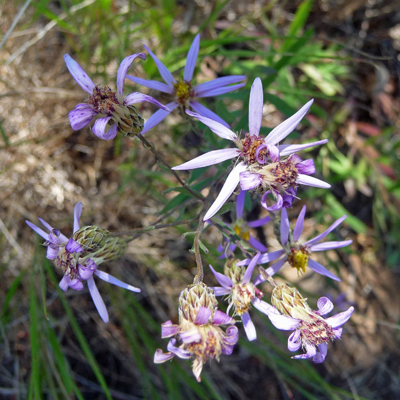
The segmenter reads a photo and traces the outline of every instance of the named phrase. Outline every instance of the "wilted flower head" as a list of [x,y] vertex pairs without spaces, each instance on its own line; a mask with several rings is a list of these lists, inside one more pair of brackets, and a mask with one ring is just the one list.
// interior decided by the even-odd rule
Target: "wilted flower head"
[[224,270],[224,274],[219,273],[210,265],[211,270],[222,287],[213,287],[216,296],[227,295],[229,304],[227,312],[229,314],[230,309],[233,308],[234,314],[241,317],[246,334],[249,341],[255,340],[257,337],[255,327],[248,312],[252,305],[260,311],[267,314],[272,307],[267,303],[261,300],[264,295],[254,284],[251,280],[252,273],[261,253],[257,253],[247,268],[236,264],[238,260],[227,260]]
[[[252,247],[261,252],[266,252],[267,248],[255,238],[250,233],[249,228],[254,228],[262,226],[270,221],[270,217],[268,216],[258,219],[254,221],[248,222],[243,218],[243,214],[245,201],[245,196],[246,192],[242,190],[239,194],[236,199],[236,219],[230,224],[225,224],[230,226],[236,234],[238,236],[243,240],[249,243]],[[225,258],[225,248],[229,245],[229,251],[233,252],[237,246],[233,243],[228,242],[225,246],[221,245],[216,249],[222,253],[221,258]]]
[[129,75],[126,77],[134,82],[142,85],[174,96],[174,101],[168,104],[169,111],[159,110],[146,122],[142,133],[144,134],[159,123],[171,112],[178,107],[185,109],[191,108],[200,114],[213,120],[219,121],[222,125],[229,126],[226,122],[217,115],[197,101],[195,99],[206,97],[215,96],[230,92],[245,85],[245,83],[230,85],[245,80],[246,76],[227,76],[215,79],[209,82],[202,83],[194,86],[192,80],[195,67],[199,51],[200,37],[199,33],[194,39],[189,50],[185,67],[183,79],[176,81],[172,74],[147,46],[144,46],[155,62],[162,77],[166,83],[143,79]]
[[[320,264],[311,258],[312,252],[322,251],[344,247],[351,244],[353,240],[337,241],[318,243],[339,225],[343,222],[347,215],[345,215],[336,221],[324,232],[312,239],[302,243],[299,240],[303,230],[304,219],[306,211],[306,206],[303,206],[295,225],[293,231],[291,230],[286,209],[282,209],[281,214],[280,232],[281,236],[280,238],[283,249],[269,253],[262,254],[258,262],[262,264],[280,259],[265,271],[272,277],[287,262],[294,268],[296,268],[299,274],[305,272],[307,265],[315,272],[340,282],[340,278],[337,277]],[[264,280],[260,275],[256,280],[257,284]],[[242,263],[245,265],[250,263],[249,258]]]
[[[167,346],[168,352],[164,354],[161,349],[157,349],[154,358],[154,363],[162,363],[171,359],[175,356],[185,359],[193,359],[192,369],[197,381],[201,381],[200,375],[204,364],[207,360],[215,358],[219,361],[220,354],[231,355],[233,350],[233,346],[238,342],[238,329],[234,326],[235,320],[221,311],[217,310],[217,301],[214,294],[214,291],[203,283],[188,286],[181,294],[179,300],[179,325],[173,324],[170,320],[162,324],[162,338],[175,336],[177,338],[171,338]],[[229,325],[225,333],[221,327],[222,325]]]
[[117,74],[117,92],[112,91],[108,86],[99,85],[95,85],[78,63],[67,54],[64,57],[68,70],[81,88],[89,94],[89,98],[83,103],[78,104],[69,114],[71,126],[74,130],[78,130],[90,123],[94,116],[99,115],[103,115],[103,117],[97,119],[93,127],[93,133],[101,139],[110,140],[114,139],[118,131],[124,135],[133,136],[140,133],[143,129],[144,123],[143,119],[136,108],[132,104],[139,103],[146,101],[152,103],[166,111],[170,110],[150,96],[136,92],[128,95],[123,99],[123,90],[125,77],[128,69],[135,58],[138,57],[145,60],[147,56],[143,53],[137,53],[125,58],[120,65]]
[[[327,139],[302,145],[279,145],[278,143],[291,133],[300,122],[312,104],[313,100],[310,101],[291,117],[276,127],[264,138],[259,136],[263,111],[263,90],[260,78],[256,78],[251,89],[249,107],[249,132],[241,139],[232,131],[220,123],[196,113],[186,111],[189,115],[194,116],[210,128],[214,133],[223,138],[233,141],[238,147],[211,151],[172,169],[177,170],[188,170],[213,165],[231,159],[235,159],[235,166],[228,176],[225,183],[218,196],[206,214],[204,220],[211,218],[223,205],[231,195],[240,182],[241,190],[255,190],[263,195],[262,204],[267,210],[274,211],[278,210],[284,206],[290,206],[296,193],[299,184],[324,188],[329,188],[330,185],[316,178],[308,176],[315,173],[314,163],[312,159],[303,161],[294,153],[303,149],[326,143]],[[272,193],[277,200],[275,205],[268,207],[266,201],[267,193]]]
[[31,228],[46,240],[45,244],[47,247],[47,258],[55,261],[56,266],[62,269],[64,275],[59,284],[60,288],[65,291],[69,288],[76,290],[80,290],[84,288],[83,281],[87,281],[89,290],[95,305],[100,315],[104,322],[108,322],[108,314],[104,302],[99,293],[94,281],[93,276],[94,275],[107,282],[134,292],[140,292],[141,290],[125,283],[103,271],[98,270],[97,267],[103,262],[116,260],[124,253],[126,246],[126,241],[118,237],[111,235],[109,231],[100,228],[96,226],[86,226],[79,229],[79,221],[82,211],[82,203],[76,203],[74,214],[74,221],[73,236],[70,240],[58,230],[53,228],[50,224],[40,218],[41,223],[51,232],[47,233],[29,221],[25,221]]
[[304,359],[313,358],[314,363],[320,363],[324,361],[326,357],[328,348],[328,343],[340,338],[343,330],[341,327],[350,317],[354,310],[354,306],[345,311],[327,319],[321,318],[333,310],[333,303],[326,297],[321,297],[317,302],[318,311],[314,311],[308,306],[307,302],[295,288],[291,288],[286,284],[276,285],[273,291],[271,300],[276,309],[269,313],[268,316],[274,326],[279,329],[284,330],[295,330],[288,338],[288,347],[290,351],[297,351],[302,347],[306,352],[305,354],[297,355],[291,358],[298,359]]

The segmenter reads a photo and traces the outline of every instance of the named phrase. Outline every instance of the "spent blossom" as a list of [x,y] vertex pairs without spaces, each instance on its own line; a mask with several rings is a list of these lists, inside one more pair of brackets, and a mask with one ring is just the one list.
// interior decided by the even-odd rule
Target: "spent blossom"
[[68,70],[81,88],[90,95],[84,102],[77,105],[73,111],[69,112],[69,116],[71,127],[75,130],[81,129],[90,123],[96,115],[102,116],[97,119],[93,126],[93,133],[101,139],[108,140],[113,140],[119,131],[124,135],[133,136],[141,133],[144,125],[144,121],[137,109],[133,104],[146,101],[154,104],[166,111],[170,110],[151,96],[136,92],[123,97],[124,80],[128,69],[136,57],[146,60],[146,55],[143,53],[138,53],[127,57],[122,61],[118,69],[116,82],[117,92],[113,91],[107,86],[99,85],[95,85],[80,65],[67,54],[64,57]]
[[238,315],[241,317],[246,334],[249,341],[254,341],[257,337],[255,327],[251,319],[249,312],[252,305],[260,311],[268,315],[273,307],[260,299],[265,295],[251,281],[251,277],[258,260],[260,253],[258,252],[247,268],[242,266],[237,265],[237,260],[228,259],[224,268],[224,275],[218,272],[210,265],[211,270],[222,287],[213,287],[216,296],[228,295],[228,299],[229,305],[227,311],[227,315],[232,307],[234,311],[234,315]]
[[246,79],[245,75],[235,76],[227,76],[218,78],[208,82],[203,83],[193,86],[193,75],[199,51],[200,37],[199,33],[194,39],[189,50],[184,71],[183,79],[176,80],[171,73],[166,67],[154,54],[147,46],[144,46],[154,60],[161,75],[165,83],[139,78],[128,74],[127,78],[138,84],[172,95],[175,100],[168,104],[169,111],[162,109],[153,114],[146,123],[142,132],[144,134],[159,123],[171,112],[179,106],[182,110],[191,108],[201,115],[215,120],[228,127],[227,123],[217,115],[197,101],[197,99],[205,97],[215,96],[230,92],[244,86],[246,83],[232,84],[240,82]]
[[[243,218],[243,214],[245,202],[245,198],[246,192],[241,190],[239,194],[236,199],[236,219],[230,224],[225,224],[230,226],[236,234],[238,236],[242,239],[249,243],[252,247],[261,252],[266,252],[267,248],[255,238],[250,233],[249,228],[254,228],[262,226],[270,221],[270,217],[268,216],[258,219],[254,221],[248,222]],[[229,251],[233,252],[237,246],[233,243],[228,242],[225,246],[221,245],[216,249],[222,253],[221,258],[225,258],[225,248],[229,245]]]
[[329,342],[340,338],[343,330],[341,326],[348,321],[354,311],[354,307],[351,307],[346,311],[325,319],[322,316],[331,312],[334,306],[332,302],[326,297],[322,297],[317,301],[318,310],[314,311],[308,306],[307,299],[303,298],[297,289],[289,287],[286,283],[274,287],[271,300],[276,309],[272,308],[273,312],[269,312],[268,316],[273,325],[277,328],[283,330],[295,330],[288,338],[288,349],[293,352],[299,350],[301,346],[306,353],[291,357],[297,359],[304,359],[313,358],[314,363],[322,363],[325,359],[327,354]]
[[[201,381],[201,373],[203,366],[207,360],[215,358],[218,362],[221,353],[227,355],[232,354],[234,345],[238,342],[238,330],[235,325],[235,320],[223,312],[217,309],[217,301],[215,297],[214,291],[203,283],[190,285],[181,292],[179,299],[179,324],[174,324],[170,321],[163,323],[161,334],[162,338],[171,338],[167,346],[168,353],[163,353],[162,349],[157,349],[154,358],[154,363],[162,363],[171,359],[175,356],[185,359],[193,359],[192,369],[197,381]],[[226,332],[220,327],[224,325],[228,325]]]
[[[279,210],[284,204],[284,196],[289,197],[288,206],[290,206],[299,184],[324,188],[329,188],[330,185],[316,178],[309,176],[315,172],[313,159],[303,161],[294,153],[303,149],[326,143],[325,140],[299,145],[278,145],[278,143],[291,133],[300,122],[312,104],[312,100],[302,107],[299,111],[276,127],[264,138],[259,136],[262,121],[263,105],[263,90],[260,78],[256,78],[251,89],[249,107],[249,131],[242,139],[235,133],[220,123],[196,113],[185,111],[190,115],[198,119],[206,125],[216,134],[235,143],[237,147],[210,151],[194,159],[173,168],[175,170],[188,170],[213,165],[231,159],[235,159],[235,166],[228,176],[218,196],[206,214],[204,220],[211,218],[223,206],[240,182],[241,190],[255,190],[263,195],[262,204],[267,210],[274,211]],[[270,192],[277,200],[275,205],[268,207],[265,199]]]
[[[260,255],[259,264],[263,264],[269,262],[279,259],[278,261],[266,270],[267,274],[272,276],[283,267],[283,265],[287,262],[300,273],[304,273],[307,266],[315,272],[340,282],[340,278],[337,277],[320,264],[311,258],[312,252],[324,251],[344,247],[351,244],[353,240],[320,242],[324,238],[332,231],[343,222],[347,215],[345,215],[333,223],[327,230],[302,244],[299,239],[303,231],[304,219],[306,211],[306,206],[303,206],[295,225],[293,231],[291,231],[286,209],[283,208],[281,212],[280,235],[280,239],[283,249]],[[260,275],[256,281],[258,283],[265,279]],[[241,263],[246,264],[250,263],[249,258]]]
[[118,237],[111,235],[108,231],[95,226],[91,226],[79,227],[79,221],[82,211],[82,203],[80,202],[75,205],[74,216],[73,236],[69,239],[58,230],[39,217],[40,221],[50,233],[46,232],[29,221],[25,221],[33,230],[46,240],[44,244],[47,248],[47,258],[55,261],[56,266],[62,269],[64,275],[59,284],[60,288],[65,291],[69,288],[76,290],[82,290],[84,286],[82,282],[86,281],[95,306],[104,322],[108,323],[109,317],[104,302],[96,286],[93,275],[97,276],[101,279],[112,284],[129,290],[135,292],[140,292],[141,290],[123,282],[109,274],[97,269],[98,265],[106,261],[112,261],[117,259],[124,253],[126,246],[126,241]]

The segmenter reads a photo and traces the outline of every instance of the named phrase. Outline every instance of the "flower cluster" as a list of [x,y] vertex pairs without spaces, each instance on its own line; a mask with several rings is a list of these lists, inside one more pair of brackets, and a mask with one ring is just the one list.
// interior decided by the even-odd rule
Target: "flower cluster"
[[[235,133],[219,122],[190,111],[185,111],[190,115],[198,119],[206,125],[216,134],[221,137],[232,141],[238,147],[211,151],[172,169],[177,170],[188,170],[213,165],[233,158],[235,164],[217,198],[204,217],[204,221],[212,218],[229,198],[240,182],[242,190],[254,190],[262,194],[262,204],[268,211],[276,211],[282,208],[285,195],[292,199],[288,202],[290,206],[297,192],[297,188],[299,184],[324,188],[330,188],[330,185],[316,178],[309,176],[315,173],[314,163],[312,159],[303,161],[294,153],[303,149],[326,143],[326,140],[300,145],[279,145],[278,143],[291,133],[300,122],[311,106],[313,100],[310,101],[291,117],[276,127],[264,138],[259,136],[262,121],[263,109],[263,90],[260,78],[256,78],[251,88],[249,106],[249,132],[241,138]],[[273,206],[268,207],[266,200],[268,193],[272,193],[277,200]]]
[[[167,348],[169,353],[163,353],[161,349],[157,350],[154,357],[154,363],[162,363],[167,361],[176,356],[186,359],[193,358],[193,373],[198,381],[201,380],[200,376],[204,363],[210,358],[219,360],[220,354],[230,355],[233,351],[233,346],[238,342],[238,330],[235,325],[235,320],[217,309],[217,301],[213,290],[209,288],[203,283],[199,283],[188,286],[180,295],[179,300],[179,325],[174,324],[170,321],[165,322],[162,326],[162,338],[177,337],[170,339]],[[225,333],[220,326],[229,325]]]
[[[78,63],[68,55],[64,57],[68,69],[75,80],[89,96],[69,113],[71,128],[78,130],[89,124],[94,117],[98,117],[93,126],[94,134],[104,140],[114,139],[118,132],[125,136],[137,137],[161,160],[169,167],[159,152],[142,135],[160,123],[168,114],[177,108],[186,118],[195,117],[221,138],[229,140],[235,147],[212,150],[171,169],[188,170],[210,166],[232,159],[232,165],[221,190],[203,217],[203,211],[198,213],[199,222],[193,246],[196,257],[197,273],[193,282],[179,294],[179,320],[177,324],[170,320],[162,324],[161,337],[169,339],[166,354],[159,348],[154,355],[154,363],[163,363],[176,357],[193,360],[192,369],[197,381],[201,381],[201,373],[206,360],[213,359],[219,361],[221,354],[231,355],[238,340],[239,331],[236,323],[242,323],[248,340],[252,341],[258,339],[255,326],[250,315],[252,306],[266,315],[277,329],[294,331],[288,338],[289,351],[297,351],[302,347],[306,353],[292,357],[296,359],[312,358],[318,364],[326,359],[328,342],[341,338],[343,324],[350,318],[353,308],[329,318],[322,317],[333,310],[333,303],[326,297],[321,297],[317,303],[318,311],[313,311],[298,290],[285,283],[277,284],[272,277],[287,263],[301,274],[309,267],[313,271],[335,280],[339,279],[311,257],[313,252],[335,249],[350,245],[352,240],[320,242],[343,222],[346,216],[341,217],[324,232],[305,242],[300,241],[307,207],[302,208],[294,227],[290,226],[288,211],[296,198],[299,185],[329,188],[329,184],[312,176],[316,171],[313,159],[303,160],[297,153],[302,150],[327,143],[327,139],[298,145],[281,143],[300,123],[311,107],[313,100],[308,101],[300,110],[277,126],[265,137],[260,135],[263,116],[263,90],[261,78],[256,77],[250,89],[248,131],[236,134],[223,119],[200,103],[199,98],[224,94],[244,86],[245,75],[224,76],[209,82],[194,84],[193,77],[200,48],[200,35],[196,35],[191,45],[182,78],[177,80],[149,48],[145,47],[156,65],[165,83],[140,78],[126,73],[136,58],[146,60],[144,52],[130,55],[121,62],[117,74],[116,91],[105,85],[95,85]],[[26,220],[28,225],[45,240],[48,259],[53,260],[63,275],[59,285],[62,290],[82,290],[86,282],[96,308],[105,323],[109,319],[105,304],[96,287],[94,276],[135,293],[141,290],[97,269],[102,263],[118,259],[124,253],[128,240],[96,226],[79,226],[83,203],[75,205],[73,235],[69,238],[40,218],[47,232]],[[209,265],[220,286],[210,287],[203,282],[204,274],[200,251],[200,239],[206,221],[217,227],[221,227],[216,214],[239,186],[240,191],[236,199],[236,212],[229,229],[221,228],[228,242],[218,248],[225,263],[223,274]],[[136,83],[170,95],[173,101],[165,106],[151,96],[136,92],[123,96],[125,77]],[[251,228],[261,227],[266,224],[273,224],[274,233],[283,248],[272,252],[249,232]],[[270,214],[248,223],[243,216],[246,192],[258,201]],[[145,122],[134,104],[146,101],[160,108]],[[271,304],[264,300],[265,295],[257,286],[266,281],[273,286]],[[217,296],[224,296],[228,304],[226,314],[218,309]],[[187,193],[195,194],[198,199],[205,199],[180,180],[178,174],[173,172]],[[266,269],[258,266],[259,273],[253,278],[256,265],[277,261]],[[266,203],[269,194],[276,200],[272,206]],[[172,224],[161,224],[150,228],[168,227]],[[237,256],[238,248],[243,253]]]
[[47,233],[29,221],[25,221],[33,230],[46,240],[45,245],[47,248],[47,258],[55,261],[56,266],[62,270],[63,276],[59,284],[60,288],[65,291],[69,288],[76,290],[82,290],[84,286],[82,282],[86,281],[94,303],[103,321],[107,323],[109,319],[107,310],[93,278],[94,275],[107,282],[134,292],[140,292],[141,290],[123,282],[111,275],[103,271],[97,269],[98,265],[106,261],[110,261],[117,260],[124,252],[126,247],[126,243],[123,239],[111,235],[108,231],[95,226],[91,226],[79,227],[79,222],[82,211],[82,203],[78,202],[75,207],[74,216],[73,236],[69,239],[58,230],[39,217],[40,221],[50,233]]

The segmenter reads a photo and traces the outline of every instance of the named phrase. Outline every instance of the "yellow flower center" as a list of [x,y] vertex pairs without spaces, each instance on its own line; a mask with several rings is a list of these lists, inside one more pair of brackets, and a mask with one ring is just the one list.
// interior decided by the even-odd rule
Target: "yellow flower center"
[[248,229],[243,220],[237,220],[234,224],[233,229],[237,236],[246,241],[249,241],[250,237],[250,234]]
[[180,104],[187,107],[190,100],[190,99],[194,97],[194,94],[191,83],[183,80],[180,80],[173,85],[174,89],[174,93],[176,97],[176,99],[179,103]]
[[308,264],[309,255],[309,251],[305,247],[301,247],[297,249],[292,247],[290,252],[288,255],[288,261],[292,267],[297,269],[299,273],[305,273],[305,270]]

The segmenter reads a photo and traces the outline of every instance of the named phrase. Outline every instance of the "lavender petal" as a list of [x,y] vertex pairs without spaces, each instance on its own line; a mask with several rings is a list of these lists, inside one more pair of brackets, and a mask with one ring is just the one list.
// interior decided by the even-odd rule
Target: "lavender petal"
[[321,363],[325,360],[328,350],[328,346],[326,343],[322,343],[324,344],[318,345],[318,350],[319,350],[315,356],[313,357],[313,361],[316,363]]
[[231,324],[235,322],[236,321],[227,314],[219,310],[216,310],[213,315],[212,324],[215,325],[220,325]]
[[334,306],[332,302],[329,298],[325,297],[320,297],[317,303],[318,311],[316,311],[317,314],[322,316],[327,314],[331,312],[333,310]]
[[344,241],[332,241],[320,243],[310,246],[310,250],[314,251],[313,252],[330,250],[331,249],[335,249],[345,247],[349,245],[354,241],[351,240],[348,240]]
[[299,215],[294,228],[293,235],[293,241],[296,242],[298,241],[303,231],[304,221],[306,210],[306,206],[304,205]]
[[267,216],[260,219],[253,221],[247,223],[247,226],[253,228],[260,227],[269,222],[272,219],[268,216]]
[[241,190],[239,194],[236,199],[236,218],[238,219],[242,219],[245,202],[245,198],[246,192],[242,190]]
[[205,117],[218,122],[224,126],[229,129],[229,124],[227,123],[220,117],[209,109],[198,102],[191,99],[190,104],[193,110],[194,110],[199,114]]
[[172,111],[151,96],[137,92],[135,92],[130,94],[126,97],[124,101],[124,105],[130,105],[138,103],[147,102],[149,102],[156,105],[157,106],[161,109],[169,113]]
[[[50,232],[50,236],[53,230],[53,227],[41,218],[39,216],[39,220]],[[59,231],[58,238],[60,242],[61,243],[66,243],[69,239]],[[51,240],[50,238],[49,236],[49,240]]]
[[242,81],[246,79],[246,75],[241,75],[235,76],[237,75],[233,76],[228,76],[217,78],[211,81],[199,84],[194,87],[194,92],[196,97],[207,97],[206,93],[210,90],[211,90]]
[[294,115],[287,119],[272,130],[265,139],[264,143],[274,145],[281,141],[293,131],[303,118],[308,111],[312,104],[314,100],[311,100],[307,103],[297,112]]
[[186,64],[184,70],[184,79],[186,82],[190,82],[192,80],[193,74],[199,51],[200,35],[201,34],[197,34],[194,39],[189,50],[187,57]]
[[311,344],[307,344],[307,343],[305,344],[306,352],[305,354],[298,355],[291,357],[294,359],[304,359],[313,358],[316,354],[316,346]]
[[253,341],[257,339],[257,336],[255,327],[248,312],[247,312],[242,315],[241,316],[241,317],[246,334],[247,337],[249,341]]
[[241,190],[246,191],[256,189],[262,182],[262,175],[257,173],[252,173],[249,171],[245,171],[240,174],[239,180],[240,178],[240,182]]
[[274,264],[270,267],[266,269],[267,274],[271,276],[275,275],[282,267],[286,262],[287,261],[287,257],[286,255],[281,259],[279,260]]
[[162,353],[164,352],[160,349],[157,349],[154,356],[153,362],[156,364],[164,363],[165,362],[172,359],[174,356],[175,355],[169,352],[167,353]]
[[47,246],[46,257],[47,259],[51,259],[52,260],[57,258],[59,251],[60,248],[52,245],[48,245],[50,246]]
[[209,287],[214,290],[214,292],[215,296],[219,296],[228,295],[231,291],[231,289],[229,289],[222,287]]
[[289,232],[290,224],[289,226],[289,221],[286,209],[282,207],[281,214],[280,232],[281,242],[282,246],[286,246],[287,242],[288,242]]
[[104,271],[97,270],[93,273],[96,275],[102,280],[112,284],[131,291],[134,292],[140,293],[141,289],[132,286],[123,282],[109,274],[104,272]]
[[325,320],[331,327],[335,329],[341,327],[344,323],[348,321],[354,311],[354,307],[350,307],[347,311],[337,314],[329,318],[325,319]]
[[313,271],[337,281],[341,281],[342,280],[330,272],[324,267],[313,259],[309,258],[308,263],[308,265]]
[[250,135],[258,136],[260,129],[262,121],[263,113],[263,89],[261,80],[258,76],[254,81],[251,88],[249,104],[249,131]]
[[242,279],[242,283],[246,284],[249,283],[254,269],[257,263],[261,253],[259,251],[253,258],[250,263]]
[[202,92],[198,94],[196,94],[196,97],[200,98],[205,97],[211,97],[220,95],[233,91],[242,87],[245,86],[245,83],[241,83],[239,84],[222,87],[207,90]]
[[309,247],[314,245],[319,242],[325,237],[339,225],[346,219],[347,215],[344,215],[333,223],[328,229],[319,235],[314,238],[310,240],[303,244],[308,246],[310,246]]
[[192,328],[192,329],[181,332],[179,336],[183,343],[188,344],[192,343],[199,342],[201,341],[202,337],[200,333],[197,328]]
[[177,166],[173,167],[172,170],[187,170],[199,168],[208,166],[212,165],[234,158],[238,156],[238,149],[229,148],[227,149],[213,150],[195,158],[187,162]]
[[311,159],[307,159],[296,164],[296,167],[298,171],[298,173],[307,175],[311,175],[315,174],[316,170],[314,163],[315,162]]
[[100,294],[94,281],[93,277],[86,281],[92,298],[96,308],[100,316],[105,323],[108,323],[109,319],[107,310],[103,300]]
[[74,218],[73,233],[74,233],[81,228],[79,226],[79,221],[81,216],[82,210],[83,207],[82,202],[78,202],[75,206],[74,211]]
[[269,313],[268,316],[271,322],[277,329],[284,330],[294,330],[298,328],[301,323],[301,320],[292,318],[287,316],[275,314],[276,313]]
[[141,133],[142,134],[144,134],[161,122],[168,115],[179,105],[178,103],[174,101],[166,105],[166,107],[171,111],[166,111],[162,109],[158,110],[145,122],[144,127]]
[[106,140],[110,140],[114,139],[117,133],[117,128],[116,124],[112,124],[110,128],[109,128],[107,132],[105,132],[106,126],[107,128],[108,122],[113,118],[110,116],[106,116],[108,117],[103,117],[96,120],[95,124],[93,126],[93,132],[95,135],[101,139]]
[[259,251],[264,253],[268,251],[267,247],[265,246],[255,238],[251,235],[249,237],[248,243],[254,248]]
[[289,336],[288,341],[288,347],[289,351],[293,351],[291,352],[298,351],[300,348],[302,343],[301,338],[300,330],[297,329]]
[[67,53],[64,58],[66,65],[69,71],[80,87],[85,91],[91,95],[95,86],[93,82],[86,73],[75,60],[73,60]]
[[123,95],[123,91],[124,83],[127,72],[127,71],[134,60],[137,57],[141,58],[142,60],[146,60],[147,56],[143,53],[136,53],[125,58],[121,63],[118,69],[117,74],[117,82],[116,80],[118,94],[122,96]]
[[228,277],[216,271],[215,270],[210,264],[209,266],[213,273],[215,277],[222,287],[226,289],[231,290],[234,285],[233,281]]
[[49,240],[49,234],[44,231],[40,228],[35,225],[29,221],[27,220],[25,220],[26,224],[43,238],[46,240]]
[[74,110],[70,111],[68,115],[72,129],[76,131],[81,129],[90,123],[93,118],[93,116],[97,114],[97,113],[90,105],[86,105],[86,107],[84,108],[75,108]]
[[164,338],[170,337],[175,335],[180,332],[180,326],[172,323],[171,321],[166,321],[165,323],[161,324],[161,337]]
[[209,118],[203,116],[197,113],[192,112],[188,110],[185,110],[187,114],[196,118],[209,127],[214,133],[223,138],[226,139],[233,141],[237,141],[238,139],[236,134],[225,126],[220,123]]
[[258,310],[266,315],[268,315],[271,313],[277,314],[278,313],[276,309],[272,306],[266,302],[256,297],[251,300],[251,301],[254,307]]
[[239,176],[240,172],[244,171],[247,167],[244,163],[239,163],[230,173],[227,178],[219,194],[216,199],[207,212],[203,219],[205,221],[213,217],[219,210],[228,199],[231,195],[237,186],[239,182]]
[[331,185],[319,179],[307,175],[299,174],[296,181],[297,184],[301,184],[303,185],[316,187],[323,188],[329,188],[332,186]]
[[191,356],[190,352],[184,350],[177,347],[175,347],[176,341],[176,339],[171,339],[168,344],[167,346],[167,350],[171,352],[180,358],[185,359],[189,359]]
[[203,307],[199,307],[195,321],[195,324],[198,325],[204,325],[208,323],[211,315],[211,311],[209,308]]
[[84,249],[80,244],[73,239],[71,237],[67,243],[65,247],[65,250],[70,253],[79,253],[83,251]]
[[164,83],[152,80],[147,80],[130,75],[127,75],[126,78],[136,83],[149,88],[152,89],[157,90],[164,93],[172,94],[173,92],[173,87],[171,87]]
[[328,142],[328,138],[323,140],[317,141],[315,142],[298,145],[279,145],[278,148],[281,156],[287,156],[300,151],[307,148],[316,146],[324,144]]
[[68,282],[69,284],[69,280],[68,276],[64,275],[60,282],[59,281],[59,286],[63,291],[67,291],[69,287]]
[[[273,191],[268,191],[262,196],[261,203],[261,204],[266,210],[271,211],[277,211],[282,208],[283,202],[282,196],[278,193],[272,192]],[[273,206],[269,207],[268,206],[266,201],[269,193],[273,193],[277,199],[276,203]]]
[[145,49],[149,52],[150,56],[152,57],[156,64],[161,76],[167,84],[169,86],[173,89],[173,84],[177,82],[176,81],[170,72],[166,67],[155,55],[146,45],[144,45]]
[[260,264],[265,264],[265,263],[273,261],[277,259],[282,255],[283,255],[285,251],[283,250],[284,249],[280,250],[272,252],[266,254],[262,254],[258,262]]

